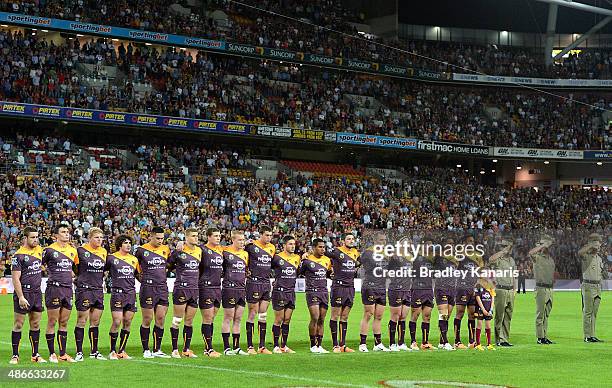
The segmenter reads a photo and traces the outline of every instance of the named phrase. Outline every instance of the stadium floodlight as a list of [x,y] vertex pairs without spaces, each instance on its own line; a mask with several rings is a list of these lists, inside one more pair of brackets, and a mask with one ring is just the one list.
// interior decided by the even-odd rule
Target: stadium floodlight
[[494,173],[497,171],[494,169],[492,169],[491,172]]
[[603,162],[597,162],[596,164],[599,166],[603,165]]
[[457,168],[461,168],[463,166],[461,164],[457,164],[456,166]]
[[480,174],[483,175],[485,174],[485,170],[484,169],[480,171]]
[[548,165],[550,162],[547,160],[545,160],[544,163],[546,165]]
[[522,167],[520,164],[516,166],[516,170],[521,170],[522,168]]
[[492,161],[493,163],[497,163],[499,161],[497,159],[493,159]]

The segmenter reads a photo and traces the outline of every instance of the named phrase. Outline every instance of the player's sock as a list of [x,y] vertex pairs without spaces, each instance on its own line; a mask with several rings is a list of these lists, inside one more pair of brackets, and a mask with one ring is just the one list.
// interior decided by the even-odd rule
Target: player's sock
[[124,329],[122,329],[120,333],[120,342],[119,353],[123,353],[125,350],[130,333],[131,332]]
[[94,327],[89,326],[89,334],[91,349],[91,353],[97,353],[98,351],[98,345],[99,327],[96,326]]
[[265,346],[265,342],[267,329],[266,322],[258,321],[259,339],[259,348],[264,348]]
[[84,332],[84,328],[76,326],[75,325],[74,332],[75,337],[76,349],[77,353],[82,353],[83,349]]
[[39,352],[39,344],[40,330],[31,330],[30,329],[29,334],[32,350],[32,356],[36,356]]
[[66,354],[67,334],[67,332],[62,330],[58,330],[57,335],[57,339],[58,345],[60,349],[59,355],[62,356]]
[[443,319],[441,320],[439,320],[439,326],[441,337],[441,343],[444,344],[448,343],[447,335],[448,327],[448,321]]
[[310,345],[311,347],[315,347],[318,346],[317,343],[317,337],[314,335],[309,335],[310,341]]
[[468,323],[469,339],[469,344],[474,343],[474,336],[476,324],[474,323],[476,323],[475,319],[468,319]]
[[230,333],[222,333],[223,342],[224,346],[224,350],[232,349],[230,347],[229,341]]
[[240,348],[240,334],[233,333],[232,336],[233,346],[233,350],[236,350]]
[[422,342],[424,343],[428,343],[429,341],[429,337],[430,323],[428,322],[422,322],[421,326],[422,334]]
[[481,341],[481,330],[482,329],[478,328],[476,330],[476,337],[475,339],[476,345],[480,345]]
[[340,321],[340,327],[341,333],[340,346],[345,346],[346,344],[346,340],[347,326],[348,326],[346,321]]
[[491,329],[485,328],[485,331],[487,339],[487,345],[491,345]]
[[149,350],[149,342],[150,332],[150,328],[146,328],[142,326],[140,326],[140,335],[143,351]]
[[316,336],[317,346],[322,346],[322,343],[323,335],[318,335]]
[[178,350],[178,345],[179,329],[177,328],[171,327],[170,330],[171,336],[172,350]]
[[247,320],[246,325],[247,344],[248,348],[253,348],[253,339],[254,323],[252,322],[248,322]]
[[374,334],[374,343],[376,347],[378,345],[381,344],[382,340],[381,339],[381,334]]
[[46,340],[48,347],[49,353],[50,355],[55,353],[54,345],[55,337],[55,333],[50,333],[52,334],[46,334]]
[[110,348],[111,352],[116,352],[116,344],[118,337],[118,333],[116,332],[111,332],[109,333],[110,339]]
[[13,356],[19,356],[19,348],[21,337],[21,332],[19,331],[12,331],[12,344]]
[[405,339],[406,325],[406,321],[404,320],[400,320],[399,323],[399,336],[398,345],[402,345],[405,344]]
[[417,325],[416,322],[410,321],[409,322],[409,330],[411,339],[411,343],[417,342],[416,341],[416,329]]
[[394,345],[395,344],[397,327],[398,323],[394,321],[390,320],[388,325],[389,333],[389,341],[390,345]]
[[279,347],[279,338],[281,334],[281,327],[277,325],[273,325],[272,327],[273,337],[273,343],[274,347]]
[[208,351],[212,350],[212,324],[202,324],[201,329],[205,345],[205,350]]
[[338,346],[338,340],[337,336],[338,332],[338,321],[336,320],[330,320],[329,323],[333,345],[334,347]]
[[153,329],[154,341],[154,352],[160,351],[164,333],[164,329],[159,327],[155,324]]
[[281,343],[281,347],[286,347],[288,339],[289,331],[289,324],[285,323],[284,322],[281,326],[282,338]]
[[194,327],[185,325],[183,329],[184,342],[184,346],[183,351],[186,351],[190,349],[190,346],[193,333],[193,328]]
[[456,344],[461,342],[460,330],[461,326],[461,319],[455,318],[454,321],[454,326],[455,342]]
[[360,334],[360,345],[366,345],[367,343],[367,335]]

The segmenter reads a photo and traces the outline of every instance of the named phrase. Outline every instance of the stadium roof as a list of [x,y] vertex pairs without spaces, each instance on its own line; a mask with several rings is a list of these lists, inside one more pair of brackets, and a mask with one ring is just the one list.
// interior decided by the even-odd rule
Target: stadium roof
[[[441,0],[433,1],[418,0],[414,1],[399,1],[399,23],[448,27],[502,30],[545,34],[549,3],[533,0]],[[559,6],[556,33],[584,33],[606,16],[598,14],[561,6]],[[612,12],[612,0],[581,0],[577,2],[611,10]],[[612,22],[600,31],[600,33],[612,34]]]

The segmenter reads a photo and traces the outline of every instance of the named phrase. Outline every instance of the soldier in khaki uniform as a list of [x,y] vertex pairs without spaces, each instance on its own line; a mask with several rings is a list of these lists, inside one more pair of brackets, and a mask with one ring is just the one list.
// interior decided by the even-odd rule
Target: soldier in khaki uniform
[[533,261],[533,266],[536,283],[536,318],[535,322],[537,341],[538,344],[546,345],[554,343],[547,337],[548,323],[548,319],[552,310],[555,263],[549,252],[550,247],[554,241],[550,235],[544,234],[536,246],[528,252]]
[[601,281],[607,278],[607,271],[604,267],[602,258],[598,253],[602,243],[602,236],[598,234],[594,233],[589,236],[587,244],[579,250],[578,254],[582,262],[582,282],[581,286],[582,300],[583,324],[584,342],[603,342],[595,336],[595,323],[601,299]]
[[515,291],[515,280],[512,275],[512,271],[516,270],[516,264],[511,254],[513,242],[508,239],[501,240],[501,250],[490,257],[489,262],[492,269],[499,270],[503,270],[505,276],[500,277],[496,277],[496,296],[494,300],[495,322],[495,336],[497,346],[507,347],[514,346],[509,342],[510,332],[510,327],[514,305]]

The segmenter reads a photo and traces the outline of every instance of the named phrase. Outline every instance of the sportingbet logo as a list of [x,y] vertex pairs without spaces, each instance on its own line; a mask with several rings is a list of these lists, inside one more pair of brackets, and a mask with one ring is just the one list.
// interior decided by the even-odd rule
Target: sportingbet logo
[[9,22],[19,23],[22,24],[45,25],[51,25],[51,19],[47,18],[27,16],[25,15],[9,15],[7,18]]
[[93,260],[95,261],[88,262],[87,265],[88,267],[92,267],[94,269],[99,270],[103,268],[104,267],[104,263],[100,260]]
[[110,34],[112,31],[112,27],[108,26],[96,25],[92,24],[80,23],[70,23],[70,28],[73,30],[83,31],[86,32],[99,33]]
[[129,34],[131,38],[138,39],[142,39],[158,41],[162,41],[164,42],[168,40],[168,34],[154,33],[143,31],[129,31]]

